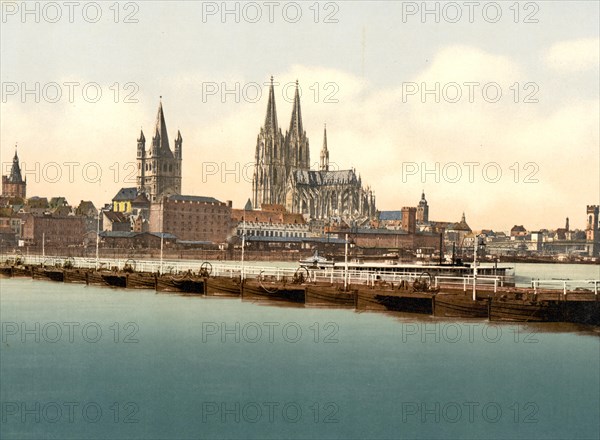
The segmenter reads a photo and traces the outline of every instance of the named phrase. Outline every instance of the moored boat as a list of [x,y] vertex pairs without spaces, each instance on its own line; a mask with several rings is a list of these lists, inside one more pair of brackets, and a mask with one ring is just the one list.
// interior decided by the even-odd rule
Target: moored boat
[[288,301],[298,303],[305,303],[305,285],[297,284],[285,283],[281,281],[269,281],[258,279],[254,280],[245,280],[242,287],[242,299],[257,300],[266,299]]
[[473,301],[471,297],[455,294],[437,294],[434,299],[434,315],[441,317],[479,318],[488,318],[489,310],[489,300],[479,300]]
[[557,322],[562,320],[562,308],[559,302],[555,301],[547,301],[541,302],[537,301],[492,299],[490,305],[490,310],[489,317],[490,321],[538,322]]
[[315,285],[311,284],[306,286],[305,295],[305,300],[306,304],[321,306],[350,307],[355,307],[356,301],[357,289],[350,287],[344,290],[344,286],[339,284],[319,284]]
[[241,295],[241,282],[240,277],[205,277],[206,295],[211,296],[230,296],[237,297]]
[[64,281],[64,274],[63,269],[38,267],[39,268],[34,268],[33,273],[33,279],[49,280],[53,281],[62,282]]
[[164,275],[157,278],[156,289],[157,291],[170,292],[178,292],[198,294],[203,295],[204,293],[204,282],[203,278],[184,275],[186,276],[179,277],[171,275]]

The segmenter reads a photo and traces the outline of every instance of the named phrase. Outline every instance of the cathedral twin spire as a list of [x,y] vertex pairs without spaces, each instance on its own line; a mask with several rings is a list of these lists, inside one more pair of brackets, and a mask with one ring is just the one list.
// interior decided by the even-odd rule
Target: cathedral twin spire
[[273,80],[273,78],[271,75],[271,82],[269,90],[269,96],[267,110],[264,127],[265,131],[271,131],[275,133],[279,132],[277,118]]
[[309,142],[303,127],[298,80],[296,86],[289,129],[284,137],[278,124],[273,77],[271,77],[266,115],[264,125],[261,129],[257,139],[256,152],[255,156],[256,164],[253,180],[253,206],[258,209],[263,204],[284,204],[287,179],[296,170],[310,170],[310,159]]

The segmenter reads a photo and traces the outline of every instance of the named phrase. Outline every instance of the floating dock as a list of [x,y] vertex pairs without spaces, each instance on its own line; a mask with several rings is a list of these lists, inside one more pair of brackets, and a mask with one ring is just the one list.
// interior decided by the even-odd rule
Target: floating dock
[[40,280],[132,289],[151,289],[157,291],[211,296],[240,297],[245,301],[260,301],[267,300],[321,307],[346,308],[358,310],[389,311],[421,314],[447,318],[487,319],[491,321],[524,322],[570,322],[583,324],[600,325],[600,304],[598,292],[598,281],[594,281],[594,290],[577,288],[570,291],[563,280],[563,290],[540,288],[540,283],[533,282],[531,288],[522,288],[493,285],[476,286],[475,300],[465,284],[447,286],[442,283],[434,285],[418,279],[411,283],[405,280],[398,282],[375,281],[368,277],[364,283],[329,283],[312,279],[310,273],[305,277],[294,276],[291,280],[284,277],[262,276],[241,280],[241,276],[210,276],[210,271],[204,269],[196,273],[189,271],[182,274],[159,274],[130,270],[102,270],[67,267],[63,268],[40,265],[0,265],[0,277],[29,277]]

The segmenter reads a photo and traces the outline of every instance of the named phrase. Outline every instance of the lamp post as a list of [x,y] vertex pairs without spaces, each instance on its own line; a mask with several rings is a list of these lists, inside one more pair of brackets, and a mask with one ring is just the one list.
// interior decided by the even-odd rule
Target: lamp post
[[96,247],[96,249],[95,270],[98,270],[99,260],[99,240],[100,224],[100,220],[101,210],[98,210],[97,223]]
[[348,278],[348,234],[345,234],[345,255],[344,284],[344,290],[348,289],[347,288]]
[[245,220],[246,210],[244,209],[243,221],[242,238],[241,260],[241,279],[243,282],[244,276],[244,261],[245,243],[246,229],[246,225]]
[[483,238],[485,236],[482,234],[478,235],[475,235],[474,244],[474,250],[473,267],[474,265],[473,272],[473,291],[472,298],[474,302],[476,299],[476,291],[477,269],[477,253],[479,245],[479,240]]
[[159,275],[162,275],[163,271],[163,246],[164,236],[164,232],[161,232],[160,251],[160,260]]
[[477,256],[478,240],[478,236],[476,235],[474,239],[474,248],[473,269],[473,285],[472,300],[476,302],[476,290],[477,268]]

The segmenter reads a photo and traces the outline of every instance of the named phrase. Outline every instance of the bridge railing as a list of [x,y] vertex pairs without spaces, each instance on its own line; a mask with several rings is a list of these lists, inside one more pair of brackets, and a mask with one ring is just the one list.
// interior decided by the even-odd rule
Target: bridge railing
[[488,286],[493,285],[494,294],[496,293],[499,286],[503,286],[504,282],[504,278],[500,276],[483,275],[479,275],[475,278],[471,275],[464,276],[435,276],[435,287],[442,285],[451,285],[459,287],[462,286],[463,291],[466,292],[467,288],[471,288],[475,282],[475,288],[477,285],[484,286]]
[[537,295],[542,286],[543,286],[551,290],[562,290],[563,295],[565,296],[574,288],[580,288],[583,286],[588,286],[593,289],[596,298],[598,295],[600,280],[589,280],[591,279],[583,280],[548,280],[532,279],[531,284],[534,291],[534,295]]

